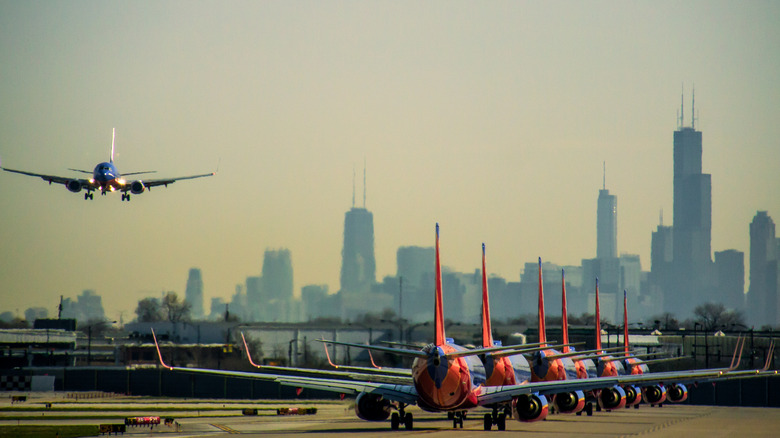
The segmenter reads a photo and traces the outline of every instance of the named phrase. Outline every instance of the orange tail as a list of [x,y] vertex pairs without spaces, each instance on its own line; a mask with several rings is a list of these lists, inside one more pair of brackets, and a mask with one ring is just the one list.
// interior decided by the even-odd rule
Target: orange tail
[[443,313],[442,286],[442,281],[440,259],[439,230],[439,226],[437,222],[436,227],[436,237],[435,260],[435,316],[434,320],[435,338],[435,345],[440,346],[444,345],[446,342]]
[[598,282],[598,278],[596,278],[595,306],[595,316],[596,338],[596,349],[601,351],[602,347],[601,338],[600,315],[599,291]]
[[483,242],[482,247],[483,254],[482,261],[482,333],[483,347],[493,347],[492,329],[491,326],[489,302],[487,277],[486,270],[486,264],[485,245]]
[[565,273],[562,268],[562,342],[564,345],[562,352],[566,353],[570,351],[570,347],[567,345],[565,345],[569,343],[568,330],[567,304],[567,300],[565,282]]
[[629,357],[629,349],[628,328],[627,305],[626,290],[624,290],[624,345],[625,355]]
[[546,332],[545,322],[544,301],[543,293],[542,270],[542,264],[540,256],[539,258],[539,287],[538,310],[538,322],[539,342],[542,343],[546,342]]

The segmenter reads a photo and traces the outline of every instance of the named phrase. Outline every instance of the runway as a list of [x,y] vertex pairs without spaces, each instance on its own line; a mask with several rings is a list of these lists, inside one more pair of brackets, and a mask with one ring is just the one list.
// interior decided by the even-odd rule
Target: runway
[[[271,401],[243,400],[207,400],[160,399],[141,397],[121,397],[73,401],[60,396],[40,397],[36,396],[23,403],[10,404],[10,397],[0,401],[0,427],[14,425],[57,425],[119,423],[127,416],[155,415],[175,418],[180,428],[159,425],[151,429],[147,427],[128,427],[126,437],[188,437],[240,435],[249,437],[272,436],[288,437],[302,435],[309,437],[347,435],[351,437],[402,436],[421,434],[432,437],[459,436],[491,436],[507,433],[496,431],[484,431],[482,418],[486,410],[477,409],[470,412],[462,429],[454,429],[445,414],[426,413],[414,407],[408,409],[415,417],[413,430],[390,431],[389,421],[376,423],[360,420],[355,415],[350,401],[339,402],[325,401],[298,403],[288,400]],[[742,408],[678,405],[665,405],[660,408],[641,405],[640,409],[625,409],[614,412],[594,412],[593,417],[570,415],[552,415],[545,421],[534,423],[507,422],[507,431],[526,432],[528,436],[559,437],[622,437],[631,436],[654,437],[740,437],[774,437],[780,430],[780,408]],[[316,415],[275,415],[278,407],[318,407]],[[258,408],[258,416],[242,415],[243,408]],[[46,408],[45,403],[52,403],[52,408]]]

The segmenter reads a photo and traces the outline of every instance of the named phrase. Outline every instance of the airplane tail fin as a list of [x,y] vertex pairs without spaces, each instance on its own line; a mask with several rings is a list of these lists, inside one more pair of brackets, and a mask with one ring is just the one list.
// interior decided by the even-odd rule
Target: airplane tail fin
[[596,349],[601,351],[602,347],[601,338],[600,315],[599,291],[598,282],[598,277],[595,281],[596,286],[595,293],[595,316],[596,338]]
[[546,332],[545,322],[544,301],[543,293],[542,270],[542,264],[540,256],[539,259],[539,286],[538,309],[538,322],[539,342],[546,342]]
[[567,346],[563,346],[563,353],[567,353],[570,351],[570,347],[565,344],[569,344],[568,328],[567,305],[567,301],[565,281],[565,273],[562,268],[562,343]]
[[446,344],[444,321],[443,315],[442,284],[442,280],[440,258],[439,229],[439,225],[437,222],[436,227],[435,267],[435,314],[434,318],[435,340],[435,346],[441,346]]
[[492,330],[491,325],[489,303],[487,278],[486,269],[486,264],[485,245],[483,242],[482,247],[483,256],[482,260],[482,333],[483,347],[493,347]]
[[625,356],[629,356],[629,349],[628,328],[627,305],[627,294],[625,289],[624,292],[624,346]]
[[112,142],[110,159],[110,163],[112,163],[114,162],[114,158],[115,140],[115,128],[113,128],[112,131]]
[[161,351],[154,330],[155,329],[151,329],[154,341],[158,355],[159,360],[162,366],[167,369],[172,369],[174,368],[170,366],[165,363],[162,357]]

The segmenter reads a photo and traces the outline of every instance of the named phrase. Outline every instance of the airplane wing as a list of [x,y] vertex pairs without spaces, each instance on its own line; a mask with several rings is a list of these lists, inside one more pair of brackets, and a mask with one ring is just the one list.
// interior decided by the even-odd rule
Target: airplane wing
[[276,381],[285,386],[291,386],[301,388],[308,388],[353,395],[361,393],[366,393],[380,395],[386,399],[411,405],[416,404],[418,397],[416,389],[413,385],[402,385],[374,382],[347,381],[335,379],[320,379],[303,377],[287,376],[277,376]]
[[89,190],[92,186],[92,184],[89,180],[85,179],[81,179],[69,177],[65,177],[53,175],[39,174],[37,173],[0,167],[5,171],[29,176],[38,177],[50,183],[56,183],[66,185],[71,181],[78,181],[81,185],[83,187]]
[[[212,172],[210,173],[172,178],[161,179],[139,180],[145,186],[143,187],[149,188],[157,186],[167,186],[177,181],[182,180],[192,179],[212,176],[216,174],[216,172]],[[129,190],[131,185],[137,181],[129,181],[126,185],[124,191]]]
[[586,391],[595,389],[611,387],[618,383],[618,379],[611,377],[601,377],[599,378],[587,379],[529,382],[515,385],[499,386],[482,386],[478,398],[478,403],[483,406],[510,401],[515,397],[526,394],[537,393],[544,395],[554,394],[575,391]]

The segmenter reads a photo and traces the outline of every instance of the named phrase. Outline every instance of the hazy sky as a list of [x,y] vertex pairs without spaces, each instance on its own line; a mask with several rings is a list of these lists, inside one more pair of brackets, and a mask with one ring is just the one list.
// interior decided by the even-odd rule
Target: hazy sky
[[736,248],[749,254],[748,225],[757,210],[766,210],[780,223],[780,1],[596,2],[444,2],[390,1],[386,2],[0,1],[0,156],[5,167],[69,176],[68,167],[91,169],[109,156],[112,126],[117,128],[116,162],[121,172],[157,170],[159,178],[218,170],[217,177],[177,183],[121,202],[118,194],[89,200],[37,179],[0,171],[0,311],[45,306],[54,315],[59,294],[75,298],[84,288],[98,291],[110,318],[130,319],[138,299],[172,289],[183,295],[189,267],[202,268],[206,298],[229,298],[246,276],[260,274],[264,249],[286,247],[292,251],[296,296],[303,285],[317,283],[338,291],[344,213],[351,207],[353,168],[358,170],[358,204],[362,204],[362,165],[367,162],[367,208],[373,212],[378,279],[396,273],[395,252],[400,245],[433,246],[435,221],[441,224],[442,264],[464,272],[480,266],[480,243],[487,244],[489,271],[516,282],[523,264],[539,256],[550,262],[577,265],[596,254],[596,202],[602,183],[602,161],[607,163],[606,187],[618,197],[618,251],[641,255],[643,269],[649,270],[650,240],[663,208],[665,225],[672,224],[672,135],[685,83],[685,125],[690,123],[690,92],[694,84],[704,145],[703,172],[712,174],[712,251]]

